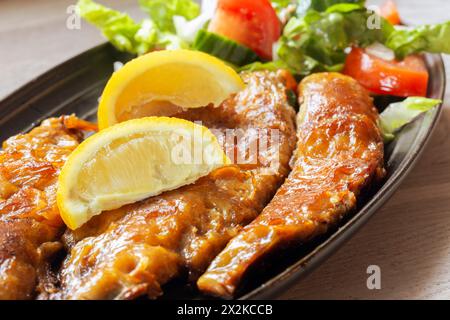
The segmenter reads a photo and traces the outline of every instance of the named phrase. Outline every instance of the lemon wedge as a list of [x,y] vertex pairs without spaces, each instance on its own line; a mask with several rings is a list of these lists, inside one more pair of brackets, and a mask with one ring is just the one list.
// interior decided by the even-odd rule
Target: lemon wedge
[[149,116],[171,116],[184,109],[204,107],[210,104],[218,105],[228,98],[231,94],[241,91],[244,87],[243,81],[233,69],[217,58],[201,52],[186,50],[174,50],[170,51],[157,51],[139,57],[129,62],[122,68],[113,74],[106,86],[101,98],[98,113],[99,128],[103,129],[118,123],[129,120]]
[[104,130],[85,140],[69,157],[60,174],[57,195],[57,203],[63,220],[70,229],[77,229],[93,217],[104,211],[111,210],[193,183],[201,177],[207,175],[214,170],[230,163],[214,135],[207,128],[186,120],[163,117],[147,117],[121,123]]

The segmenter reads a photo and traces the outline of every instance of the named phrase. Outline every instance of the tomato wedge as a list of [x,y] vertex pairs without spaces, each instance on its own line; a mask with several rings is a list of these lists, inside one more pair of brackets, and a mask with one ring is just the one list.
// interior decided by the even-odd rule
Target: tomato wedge
[[281,24],[269,0],[219,0],[217,10],[209,26],[208,31],[222,35],[250,48],[258,54],[263,59],[271,60],[272,56],[273,44],[277,41],[281,34]]
[[362,85],[371,92],[377,94],[385,94],[404,97],[413,96],[426,96],[428,84],[429,75],[424,62],[420,56],[415,55],[409,56],[402,61],[387,61],[369,54],[360,48],[353,48],[351,52],[348,56],[345,64],[344,73],[356,79]]
[[396,3],[392,0],[386,0],[380,8],[380,15],[390,22],[390,23],[394,25],[398,25],[401,24],[401,20],[398,9]]

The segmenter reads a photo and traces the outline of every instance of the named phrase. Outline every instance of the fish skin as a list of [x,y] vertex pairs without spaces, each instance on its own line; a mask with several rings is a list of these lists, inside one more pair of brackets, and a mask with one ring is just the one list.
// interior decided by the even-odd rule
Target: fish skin
[[293,170],[272,201],[254,221],[245,227],[241,233],[229,242],[226,248],[214,260],[204,275],[196,283],[203,293],[229,299],[235,296],[240,284],[249,270],[272,252],[288,246],[298,246],[325,233],[356,207],[357,199],[363,189],[370,185],[372,181],[381,179],[385,175],[384,164],[384,146],[382,137],[377,124],[378,113],[369,94],[352,78],[336,73],[323,73],[312,75],[304,79],[299,87],[300,112],[297,119],[298,144],[293,157]]
[[290,171],[289,161],[296,144],[295,127],[295,110],[288,104],[287,90],[296,86],[295,80],[286,72],[274,73],[264,72],[242,75],[248,87],[216,108],[211,106],[179,113],[175,117],[196,121],[217,132],[221,131],[242,129],[249,139],[260,139],[250,128],[279,130],[280,136],[280,166],[270,174],[266,170],[275,156],[272,147],[260,156],[255,164],[238,164],[219,169],[191,185],[95,217],[83,227],[73,232],[67,231],[64,237],[69,253],[59,274],[61,285],[60,291],[51,298],[58,299],[132,299],[142,296],[156,298],[163,294],[162,286],[172,279],[186,274],[191,281],[195,281],[206,269],[211,261],[242,228],[256,217],[273,196]]
[[47,272],[51,256],[63,246],[59,241],[65,227],[59,215],[59,211],[56,204],[56,192],[58,175],[67,158],[83,139],[83,130],[95,130],[95,126],[73,116],[66,116],[58,118],[52,118],[44,121],[40,126],[25,134],[16,135],[4,142],[0,154],[0,300],[24,300],[34,298],[38,292],[43,293],[46,289]]

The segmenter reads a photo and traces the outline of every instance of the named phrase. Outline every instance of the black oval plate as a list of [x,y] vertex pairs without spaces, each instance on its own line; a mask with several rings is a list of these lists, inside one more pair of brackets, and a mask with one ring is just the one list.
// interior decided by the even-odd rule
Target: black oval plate
[[[274,298],[284,289],[305,276],[345,243],[393,194],[410,171],[423,151],[436,125],[443,107],[439,106],[403,129],[394,142],[387,146],[386,153],[388,176],[384,183],[368,193],[359,203],[358,210],[339,227],[320,239],[306,246],[277,253],[276,259],[271,259],[272,263],[259,269],[264,272],[254,272],[247,280],[241,292],[240,299],[261,299]],[[73,113],[82,118],[92,121],[96,121],[96,109],[102,90],[113,71],[113,64],[117,61],[125,62],[131,59],[130,55],[120,53],[107,43],[88,51],[68,61],[30,82],[0,102],[0,142],[17,133],[26,132],[46,118]],[[443,99],[445,92],[445,70],[441,55],[425,55],[427,66],[431,75],[428,94],[430,98]],[[165,299],[200,299],[205,298],[192,289],[177,282],[167,285]]]

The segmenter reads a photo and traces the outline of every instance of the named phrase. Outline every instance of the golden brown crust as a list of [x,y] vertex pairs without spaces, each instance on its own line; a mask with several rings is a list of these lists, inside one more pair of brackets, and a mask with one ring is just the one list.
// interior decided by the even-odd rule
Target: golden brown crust
[[[220,169],[201,179],[194,184],[99,216],[77,231],[66,234],[67,246],[72,249],[61,270],[61,293],[54,298],[75,299],[129,299],[144,295],[154,299],[162,293],[161,286],[186,270],[191,279],[195,279],[206,269],[210,262],[241,229],[259,214],[289,172],[289,160],[296,143],[295,132],[295,112],[288,104],[286,93],[288,81],[292,86],[292,78],[284,74],[261,72],[244,76],[248,85],[246,89],[217,108],[210,107],[179,113],[176,117],[203,122],[208,127],[214,129],[277,129],[280,134],[280,166],[271,173],[266,172],[274,155],[271,148],[259,155],[257,163],[231,166]],[[244,135],[251,140],[259,139],[255,131],[245,130]]]
[[[56,183],[59,171],[69,155],[79,143],[82,137],[80,130],[88,127],[86,122],[72,116],[46,120],[38,127],[27,134],[18,135],[9,139],[3,143],[3,149],[0,153],[0,300],[11,299],[29,299],[34,296],[36,286],[41,274],[45,273],[50,253],[50,244],[58,239],[64,228],[56,204]],[[66,122],[70,123],[69,127]]]
[[378,114],[368,93],[354,79],[335,73],[325,73],[309,76],[299,86],[301,111],[298,117],[298,146],[294,155],[292,173],[260,216],[243,230],[212,263],[208,270],[198,281],[198,287],[205,293],[223,297],[232,297],[243,277],[249,268],[269,253],[283,245],[304,243],[321,234],[340,221],[343,216],[355,208],[358,195],[374,178],[379,178],[384,173],[383,164],[384,151],[383,141],[377,125]]

